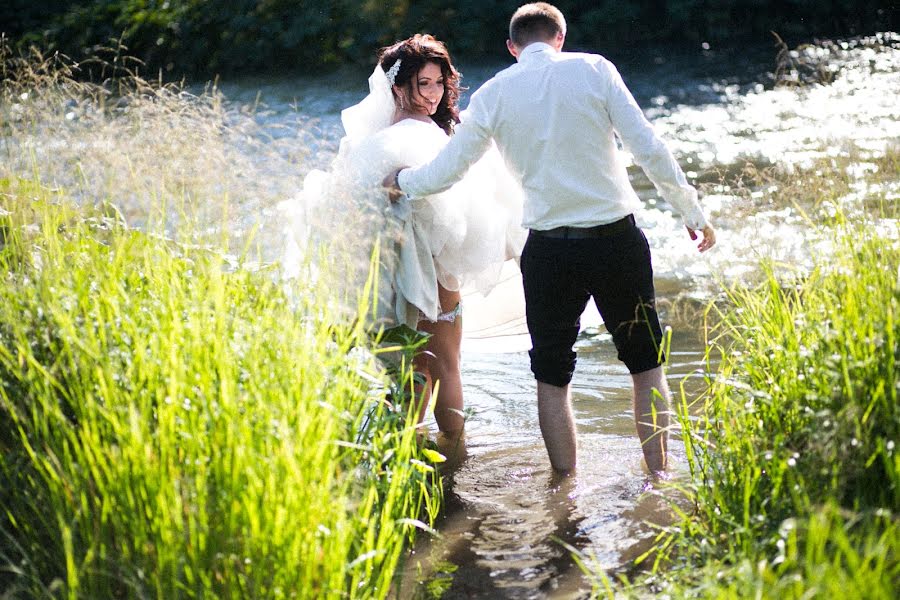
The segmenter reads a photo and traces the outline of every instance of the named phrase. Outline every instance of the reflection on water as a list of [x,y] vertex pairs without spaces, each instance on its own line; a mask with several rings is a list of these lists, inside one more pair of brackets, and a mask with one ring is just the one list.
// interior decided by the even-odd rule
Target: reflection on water
[[893,91],[900,87],[900,35],[885,34],[852,43],[840,43],[794,53],[796,62],[806,58],[828,83],[802,86],[785,85],[772,90],[762,86],[742,94],[731,94],[726,102],[679,107],[655,121],[656,126],[673,142],[677,155],[697,159],[696,167],[701,168],[714,164],[727,165],[744,158],[788,165],[809,165],[811,160],[831,155],[849,140],[865,150],[876,153],[900,138],[900,106]]
[[[612,344],[594,318],[579,341],[579,361],[573,386],[579,437],[579,470],[573,477],[557,481],[551,474],[537,423],[535,390],[522,337],[523,320],[510,318],[507,353],[488,354],[479,345],[464,345],[463,369],[468,420],[466,446],[451,453],[447,473],[447,510],[438,525],[442,537],[421,540],[408,566],[400,597],[422,591],[415,582],[422,577],[447,588],[448,598],[569,598],[586,594],[589,587],[560,541],[591,555],[606,569],[621,570],[646,549],[654,531],[648,523],[666,523],[665,501],[643,491],[647,482],[630,410],[630,378],[616,358]],[[763,185],[740,194],[719,181],[721,173],[737,174],[748,164],[788,170],[819,157],[858,156],[857,177],[887,145],[900,143],[900,40],[890,34],[865,41],[828,46],[826,54],[811,50],[829,74],[829,84],[773,88],[774,50],[728,55],[712,49],[690,57],[663,51],[613,57],[642,107],[672,147],[691,181],[704,185],[704,203],[719,231],[718,247],[701,257],[678,220],[636,167],[629,170],[645,208],[636,215],[651,244],[662,318],[667,322],[666,302],[684,294],[702,301],[714,294],[720,284],[748,276],[766,256],[800,267],[823,248],[793,207],[766,204],[773,190]],[[20,133],[0,136],[0,176],[31,175],[39,161],[42,180],[83,189],[86,198],[111,198],[122,205],[158,202],[160,186],[178,195],[192,189],[203,203],[229,194],[240,205],[234,235],[256,229],[264,261],[279,257],[282,246],[279,218],[273,207],[300,189],[303,174],[313,168],[328,168],[341,134],[339,111],[365,97],[368,71],[347,71],[324,77],[272,81],[246,80],[221,84],[226,103],[192,103],[175,94],[165,102],[154,96],[103,112],[92,99],[51,98],[45,107],[27,92],[0,106],[0,125]],[[668,372],[673,391],[688,377],[692,397],[700,386],[705,350],[695,335],[700,319],[678,318]],[[503,65],[461,66],[465,84],[474,89]],[[886,201],[900,199],[900,185],[895,174],[882,185]],[[671,443],[675,474],[684,473],[679,443]],[[846,207],[859,199],[862,187],[841,200]]]
[[[444,598],[512,598],[579,597],[590,593],[590,586],[564,543],[591,557],[597,565],[610,570],[629,569],[631,562],[649,549],[657,525],[669,524],[672,517],[667,501],[650,488],[631,412],[631,378],[617,360],[610,336],[589,329],[578,341],[579,361],[573,385],[573,404],[578,428],[579,468],[571,477],[553,476],[541,438],[537,417],[535,388],[526,353],[486,354],[463,352],[465,398],[468,415],[465,443],[441,446],[448,458],[445,476],[447,507],[437,526],[441,537],[421,540],[407,566],[400,598],[414,593],[419,580],[441,581],[446,589]],[[703,348],[693,331],[675,336],[669,374],[673,389],[703,366]],[[682,449],[676,438],[671,445],[673,475],[684,476]],[[700,382],[688,382],[688,389],[695,392]]]
[[[464,347],[463,370],[468,421],[465,445],[448,449],[446,474],[447,507],[437,526],[441,537],[420,540],[397,590],[400,598],[443,588],[445,598],[566,598],[587,596],[591,588],[563,544],[576,548],[610,571],[629,570],[633,560],[647,550],[655,534],[653,524],[665,524],[671,517],[665,500],[646,490],[647,480],[631,414],[630,377],[615,357],[613,345],[596,318],[589,320],[578,345],[579,361],[572,389],[579,435],[579,470],[572,478],[556,479],[551,472],[538,427],[534,384],[525,352],[528,346],[514,272],[503,304],[512,315],[504,331],[504,354],[484,353],[486,346],[469,341]],[[657,51],[612,57],[647,115],[670,144],[692,182],[707,183],[703,201],[719,231],[719,247],[701,258],[676,217],[638,168],[629,171],[645,207],[636,217],[650,240],[664,323],[666,300],[685,294],[702,300],[713,294],[719,283],[748,276],[765,256],[803,266],[818,242],[810,236],[801,216],[791,207],[762,208],[770,188],[753,189],[750,199],[725,185],[713,186],[721,173],[739,173],[746,163],[790,169],[817,157],[847,154],[850,140],[863,159],[900,140],[900,108],[894,91],[900,88],[900,53],[896,36],[828,47],[827,56],[813,56],[828,69],[830,84],[773,88],[774,49],[727,55],[714,49],[690,56]],[[326,78],[271,82],[246,82],[222,86],[226,96],[237,102],[255,102],[258,94],[268,109],[259,118],[275,124],[287,114],[301,115],[314,133],[309,167],[327,167],[341,135],[339,110],[364,97],[367,72],[344,72]],[[668,372],[671,388],[677,392],[686,377],[691,398],[701,386],[705,352],[695,333],[701,321],[682,318],[676,328]],[[503,65],[462,66],[464,82],[472,91]],[[681,445],[676,438],[670,443],[674,475],[685,476]],[[466,305],[473,322],[466,325],[477,330],[477,300]]]
[[[628,170],[645,208],[636,215],[654,250],[655,270],[661,286],[671,285],[703,298],[718,286],[709,277],[716,275],[732,281],[754,272],[763,257],[800,265],[807,264],[817,241],[808,239],[802,215],[792,207],[758,210],[775,190],[763,186],[753,190],[755,202],[726,185],[714,185],[725,172],[735,176],[748,164],[760,169],[774,164],[785,171],[814,159],[858,154],[862,161],[883,152],[886,146],[900,143],[900,107],[894,90],[900,88],[900,36],[885,33],[875,37],[797,52],[794,63],[809,60],[826,72],[830,84],[774,87],[775,49],[769,46],[738,52],[707,50],[692,54],[653,50],[613,57],[645,112],[672,148],[692,183],[703,184],[703,203],[722,232],[716,251],[699,258],[679,220],[637,167]],[[366,93],[366,72],[349,70],[322,78],[224,83],[221,89],[234,102],[261,106],[257,116],[264,127],[275,132],[284,124],[304,123],[311,151],[303,168],[327,168],[341,136],[340,109],[359,101]],[[247,227],[258,225],[265,252],[270,259],[278,256],[276,220],[263,212],[246,215]],[[459,65],[470,92],[507,63],[488,65]],[[268,207],[280,199],[271,198]]]
[[[408,566],[404,589],[415,589],[415,578],[443,582],[446,598],[567,598],[588,596],[591,588],[563,544],[571,546],[608,571],[629,571],[634,560],[649,549],[658,525],[671,521],[669,502],[684,501],[646,492],[647,480],[632,418],[629,375],[616,359],[612,342],[597,323],[590,323],[578,343],[579,361],[572,387],[579,437],[579,470],[572,478],[558,481],[552,477],[537,420],[534,384],[525,352],[497,355],[464,351],[463,368],[467,408],[472,412],[467,424],[466,456],[447,472],[448,508],[438,527],[442,537],[421,541]],[[851,143],[864,161],[900,141],[900,106],[893,91],[900,88],[900,53],[895,36],[888,48],[832,46],[830,85],[779,88],[746,82],[692,83],[702,92],[721,92],[716,100],[684,94],[684,80],[649,93],[650,78],[638,80],[636,95],[651,99],[649,113],[694,182],[715,181],[714,172],[741,169],[744,163],[790,169],[817,157],[846,155]],[[700,258],[681,225],[642,174],[634,168],[631,178],[646,206],[636,217],[651,241],[660,304],[683,293],[707,299],[719,283],[739,279],[757,270],[760,259],[773,258],[802,267],[822,243],[812,237],[801,215],[790,206],[752,210],[746,194],[736,194],[726,186],[706,189],[704,201],[721,235],[716,250]],[[702,389],[705,351],[696,334],[701,320],[679,319],[667,368],[671,387],[677,394],[683,380],[690,400]],[[674,476],[684,478],[683,448],[676,439],[670,443]],[[764,188],[749,190],[755,203],[773,191]],[[895,179],[885,197],[900,198],[900,187]]]

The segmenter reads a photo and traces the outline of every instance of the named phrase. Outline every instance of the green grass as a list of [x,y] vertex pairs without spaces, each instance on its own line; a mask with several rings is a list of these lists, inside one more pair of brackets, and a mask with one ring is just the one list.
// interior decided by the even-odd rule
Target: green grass
[[0,412],[0,598],[380,598],[388,595],[405,548],[417,529],[427,528],[440,503],[440,483],[416,439],[415,422],[404,406],[390,403],[413,376],[404,366],[393,384],[387,376],[361,317],[368,308],[365,290],[360,295],[359,317],[349,322],[334,318],[317,298],[328,278],[287,288],[270,272],[233,268],[216,249],[186,246],[127,228],[102,212],[76,208],[61,194],[27,181],[0,181]]
[[900,457],[895,446],[900,436],[900,408],[897,403],[900,299],[900,250],[895,241],[867,235],[867,227],[846,225],[836,232],[833,254],[797,283],[798,274],[790,274],[788,286],[773,269],[762,287],[729,291],[729,309],[720,316],[722,364],[697,419],[698,408],[682,404],[682,428],[694,485],[695,514],[685,514],[675,534],[664,539],[658,559],[667,563],[677,583],[669,592],[675,597],[737,598],[750,596],[770,598],[893,598],[900,583],[900,528],[896,519],[900,504]]
[[900,389],[900,250],[897,211],[884,191],[896,183],[897,148],[870,162],[878,167],[867,179],[872,186],[864,197],[850,203],[844,200],[852,185],[847,173],[852,160],[823,162],[807,172],[794,173],[772,201],[790,205],[809,218],[809,238],[817,249],[812,268],[768,262],[761,264],[761,277],[731,286],[708,309],[710,371],[707,391],[698,399],[689,399],[683,389],[678,414],[691,479],[674,495],[691,499],[672,504],[677,523],[662,531],[640,567],[648,570],[629,581],[624,575],[616,580],[593,568],[596,596],[641,597],[649,593],[670,598],[760,598],[783,599],[832,598],[891,599],[900,587],[900,407],[897,400]]

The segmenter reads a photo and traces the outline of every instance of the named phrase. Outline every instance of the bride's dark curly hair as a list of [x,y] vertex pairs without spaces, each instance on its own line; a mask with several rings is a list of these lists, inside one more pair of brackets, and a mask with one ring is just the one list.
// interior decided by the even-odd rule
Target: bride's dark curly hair
[[[445,91],[436,111],[430,118],[448,134],[452,134],[455,126],[459,121],[459,110],[458,105],[460,90],[459,84],[460,76],[453,64],[446,46],[429,34],[417,34],[409,38],[379,50],[379,62],[386,73],[399,58],[402,62],[393,84],[405,91],[403,100],[406,105],[414,105],[413,86],[418,86],[418,73],[429,62],[434,63],[440,67],[444,80]],[[398,94],[394,89],[395,100]]]

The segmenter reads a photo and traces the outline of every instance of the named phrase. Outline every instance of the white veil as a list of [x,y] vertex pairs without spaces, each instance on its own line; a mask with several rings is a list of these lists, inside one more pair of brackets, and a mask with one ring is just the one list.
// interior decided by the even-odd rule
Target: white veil
[[[283,278],[288,279],[300,277],[302,273],[303,257],[307,250],[313,234],[313,222],[317,213],[335,197],[346,197],[344,188],[349,172],[348,155],[362,142],[391,125],[395,110],[395,105],[390,82],[379,63],[368,79],[370,93],[360,102],[341,111],[341,117],[345,134],[340,140],[338,152],[329,170],[312,169],[304,179],[302,188],[294,198],[280,202],[278,208],[285,221],[285,245],[282,252]],[[309,265],[312,272],[318,271],[315,265]]]
[[347,136],[353,138],[360,138],[369,136],[391,125],[395,109],[395,105],[390,83],[380,64],[378,64],[368,79],[370,93],[360,103],[342,110],[341,115],[342,123]]

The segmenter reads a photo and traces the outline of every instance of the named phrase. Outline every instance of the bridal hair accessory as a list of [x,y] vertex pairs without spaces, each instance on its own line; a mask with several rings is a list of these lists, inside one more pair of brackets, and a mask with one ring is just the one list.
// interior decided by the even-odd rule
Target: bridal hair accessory
[[398,58],[388,70],[385,74],[390,85],[393,86],[397,75],[401,65],[402,59]]

